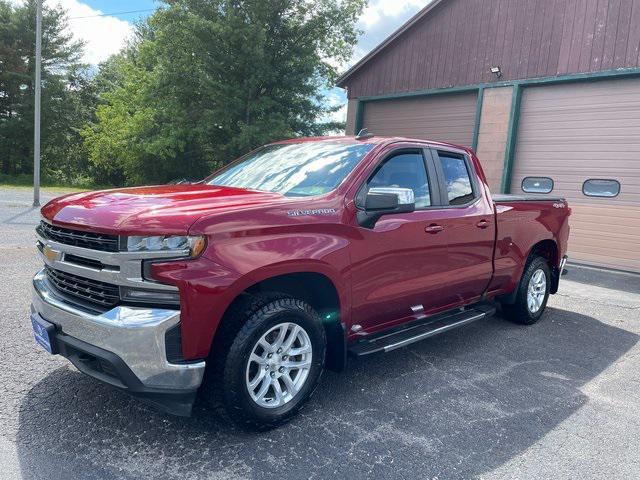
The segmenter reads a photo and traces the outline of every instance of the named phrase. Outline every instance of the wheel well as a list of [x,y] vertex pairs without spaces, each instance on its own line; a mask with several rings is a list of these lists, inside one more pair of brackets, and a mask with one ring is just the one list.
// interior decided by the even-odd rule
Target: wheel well
[[539,242],[533,246],[529,255],[529,259],[534,255],[539,255],[545,258],[549,264],[549,267],[552,268],[558,264],[558,250],[556,242],[552,240],[548,239]]
[[304,272],[281,275],[264,280],[250,287],[245,291],[248,293],[258,293],[273,292],[284,293],[304,301],[309,304],[321,315],[323,319],[327,316],[334,317],[339,316],[339,301],[337,291],[330,279],[324,275],[311,272]]
[[[283,293],[304,301],[313,307],[323,321],[327,339],[327,352],[325,362],[326,368],[335,371],[342,371],[346,365],[346,336],[341,322],[339,297],[333,282],[325,275],[313,272],[299,272],[268,278],[253,285],[240,294],[232,303],[227,311],[231,310],[234,304],[241,301],[248,295],[260,293]],[[226,313],[223,319],[223,323],[233,321]]]
[[[550,293],[555,294],[558,289],[560,275],[556,266],[557,265],[558,253],[557,244],[552,240],[548,239],[536,243],[531,249],[525,264],[523,272],[531,259],[536,255],[541,256],[547,260],[551,273],[551,278]],[[514,304],[518,290],[518,285],[516,285],[515,289],[510,293],[500,296],[499,299],[501,303],[508,305]]]
[[551,274],[551,278],[550,293],[555,294],[558,289],[560,273],[557,267],[558,263],[558,248],[556,242],[553,240],[548,239],[539,242],[533,246],[529,255],[528,259],[531,259],[535,255],[541,256],[547,260]]

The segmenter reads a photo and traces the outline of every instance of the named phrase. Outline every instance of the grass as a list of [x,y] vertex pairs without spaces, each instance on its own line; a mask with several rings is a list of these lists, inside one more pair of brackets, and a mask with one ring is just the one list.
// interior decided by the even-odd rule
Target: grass
[[[82,188],[63,186],[41,186],[41,191],[50,193],[55,194],[74,193],[92,190],[91,188]],[[32,190],[34,186],[29,186],[25,185],[0,182],[0,188],[6,189],[25,190]]]
[[[68,184],[50,181],[44,178],[41,184],[41,190],[45,192],[56,193],[70,193],[109,188],[113,187],[93,185],[91,182],[80,182],[77,184]],[[0,188],[25,189],[33,189],[33,178],[31,174],[10,175],[0,174]]]

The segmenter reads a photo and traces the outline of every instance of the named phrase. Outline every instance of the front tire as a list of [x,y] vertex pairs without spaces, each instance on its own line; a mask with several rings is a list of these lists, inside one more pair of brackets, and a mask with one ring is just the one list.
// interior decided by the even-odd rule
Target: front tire
[[[271,294],[250,302],[235,320],[244,323],[229,346],[223,361],[223,368],[215,381],[220,382],[216,389],[220,392],[223,406],[232,419],[244,426],[261,429],[275,427],[287,421],[299,411],[315,390],[323,370],[326,347],[325,334],[321,319],[312,307],[303,301],[284,295]],[[214,370],[221,365],[210,365]]]
[[545,309],[548,300],[551,282],[551,276],[549,266],[546,259],[540,256],[534,256],[527,264],[519,283],[514,303],[510,305],[503,305],[503,310],[507,318],[516,323],[527,325],[531,325],[537,322],[541,317]]

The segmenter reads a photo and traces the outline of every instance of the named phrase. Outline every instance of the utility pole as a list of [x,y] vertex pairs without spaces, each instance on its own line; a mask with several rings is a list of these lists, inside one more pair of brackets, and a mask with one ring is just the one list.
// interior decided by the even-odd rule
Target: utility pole
[[41,77],[42,33],[42,0],[37,0],[36,31],[35,86],[35,100],[34,123],[34,191],[33,207],[40,206],[40,146],[41,102]]

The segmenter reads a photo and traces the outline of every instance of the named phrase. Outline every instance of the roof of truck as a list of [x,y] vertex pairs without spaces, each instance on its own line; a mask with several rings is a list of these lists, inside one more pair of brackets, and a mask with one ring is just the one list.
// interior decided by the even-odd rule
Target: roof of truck
[[403,142],[413,142],[425,144],[432,146],[438,146],[466,151],[468,148],[459,145],[431,140],[394,136],[384,136],[372,135],[360,139],[354,136],[329,136],[296,138],[275,142],[276,144],[299,143],[309,142],[340,141],[351,143],[362,143],[378,145],[383,144],[387,144]]

